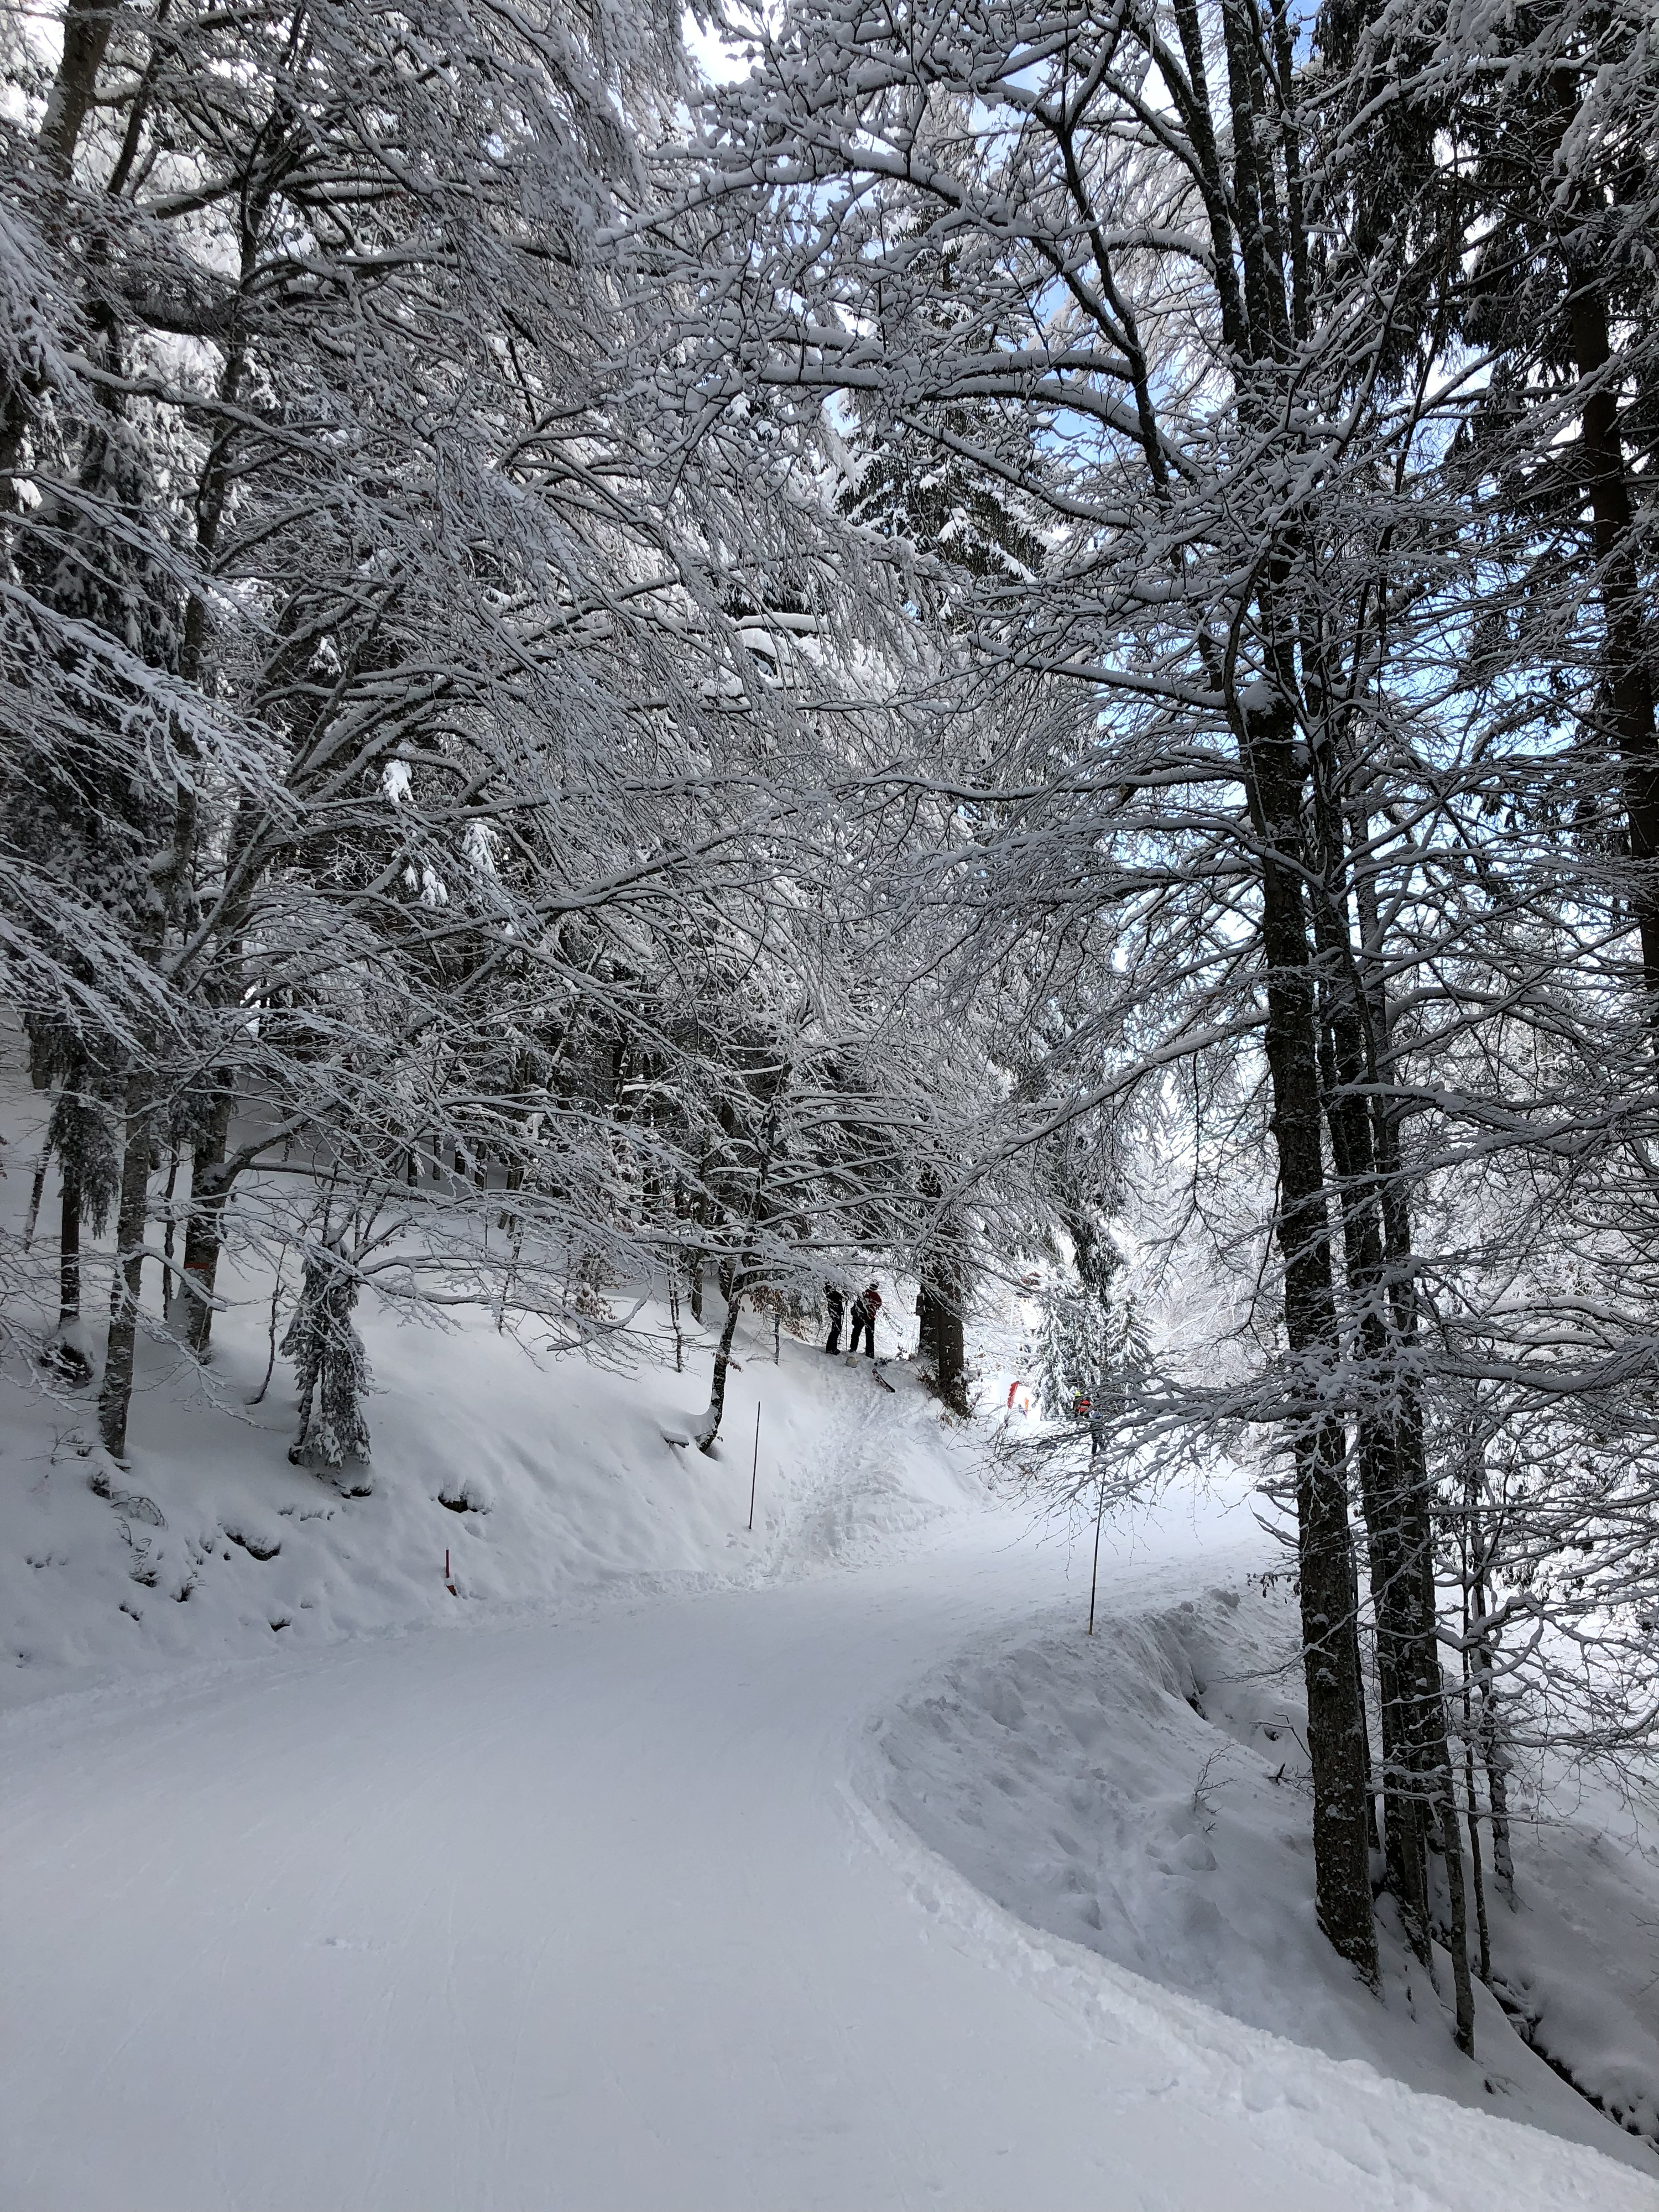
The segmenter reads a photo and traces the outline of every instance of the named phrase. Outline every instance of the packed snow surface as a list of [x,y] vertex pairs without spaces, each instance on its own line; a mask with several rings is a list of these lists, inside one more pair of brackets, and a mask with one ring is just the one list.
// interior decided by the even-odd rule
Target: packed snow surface
[[[8,1723],[4,2201],[15,2212],[292,2212],[292,2207],[493,2212],[498,2208],[858,2208],[1434,2207],[1653,2211],[1659,2187],[1584,2147],[1463,2109],[1237,2021],[1011,1916],[919,1841],[884,1797],[881,1720],[950,1650],[1079,1595],[1065,1547],[1033,1542],[1015,1518],[983,1510],[886,1559],[807,1576],[451,1634],[413,1633],[38,1702]],[[1173,1518],[1108,1565],[1106,1607],[1173,1606],[1217,1581],[1216,1533]]]
[[[379,1377],[372,1491],[356,1497],[285,1461],[284,1376],[253,1407],[268,1346],[252,1302],[227,1316],[209,1408],[165,1344],[149,1346],[131,1468],[103,1467],[74,1408],[14,1391],[1,1455],[8,1638],[0,2192],[9,2212],[577,2212],[1126,2208],[1659,2208],[1633,2147],[1483,2013],[1481,2066],[1460,2077],[1437,1999],[1381,2008],[1346,1979],[1312,1929],[1303,1814],[1266,1768],[1250,1641],[1274,1626],[1249,1517],[1188,1506],[1108,1531],[1098,1639],[1083,1640],[1086,1558],[987,1486],[983,1431],[956,1431],[902,1363],[890,1395],[843,1363],[745,1323],[718,1459],[676,1447],[707,1392],[708,1339],[631,1375],[532,1358],[487,1325],[435,1334],[364,1315]],[[1538,1961],[1537,2002],[1618,2082],[1641,2057],[1628,2015],[1602,2004],[1559,1918]],[[1601,1933],[1628,1905],[1612,1856]]]

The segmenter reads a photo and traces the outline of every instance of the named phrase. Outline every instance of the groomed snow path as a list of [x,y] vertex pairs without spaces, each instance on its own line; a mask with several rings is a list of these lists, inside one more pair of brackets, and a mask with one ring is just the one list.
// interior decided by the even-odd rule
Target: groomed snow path
[[[4,1967],[9,2036],[0,2190],[9,2212],[800,2212],[944,2206],[966,2212],[1389,2207],[1653,2209],[1659,2194],[1644,2179],[1574,2145],[1459,2109],[1243,2027],[1006,1918],[867,1803],[872,1718],[985,1623],[1059,1595],[1061,1559],[992,1516],[901,1561],[547,1625],[420,1634],[174,1686],[56,1700],[8,1726]],[[1214,1553],[1115,1565],[1107,1598],[1213,1582]]]

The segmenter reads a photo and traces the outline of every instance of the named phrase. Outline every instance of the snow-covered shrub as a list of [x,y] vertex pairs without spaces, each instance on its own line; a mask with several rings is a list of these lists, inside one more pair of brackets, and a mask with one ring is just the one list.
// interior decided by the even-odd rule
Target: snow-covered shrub
[[329,1468],[339,1468],[348,1457],[365,1462],[369,1455],[369,1434],[358,1401],[371,1382],[365,1347],[350,1319],[359,1293],[356,1279],[337,1250],[318,1246],[307,1255],[299,1301],[283,1340],[282,1352],[295,1363],[301,1425],[288,1456],[296,1465],[310,1461]]

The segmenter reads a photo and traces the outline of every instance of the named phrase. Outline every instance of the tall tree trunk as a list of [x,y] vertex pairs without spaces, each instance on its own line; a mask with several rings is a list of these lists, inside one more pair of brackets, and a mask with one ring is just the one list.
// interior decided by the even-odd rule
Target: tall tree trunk
[[[197,1359],[205,1358],[210,1346],[225,1211],[235,1178],[250,1157],[246,1152],[228,1160],[229,1133],[235,1109],[234,1071],[222,1065],[215,1070],[206,1123],[192,1149],[191,1202],[186,1218],[182,1288],[189,1300],[185,1340]],[[217,932],[216,957],[204,994],[220,1018],[241,1002],[243,985],[242,943],[258,871],[253,861],[260,826],[258,811],[245,800],[238,811],[226,866],[241,871],[241,885],[228,903]],[[210,550],[216,543],[224,495],[225,459],[221,447],[207,479],[211,529],[206,541]],[[233,392],[240,378],[226,381]]]
[[92,1380],[93,1367],[78,1339],[82,1294],[82,1229],[84,1209],[84,1190],[81,1165],[71,1146],[60,1150],[59,1273],[59,1314],[56,1330],[42,1357],[61,1382],[72,1388],[82,1389]]
[[33,1169],[21,1248],[26,1255],[29,1251],[36,1230],[52,1149],[48,1140],[42,1144]]
[[1659,1051],[1659,754],[1648,620],[1636,559],[1632,501],[1618,426],[1616,386],[1607,373],[1613,362],[1605,298],[1589,274],[1570,262],[1571,331],[1578,376],[1590,388],[1580,412],[1584,472],[1590,499],[1603,618],[1610,733],[1620,763],[1632,871],[1631,906],[1638,930],[1649,1022],[1656,1049]]
[[[1418,1958],[1431,1964],[1422,1752],[1435,1735],[1416,1710],[1417,1656],[1426,1637],[1432,1646],[1433,1620],[1421,1618],[1422,1577],[1415,1571],[1407,1529],[1413,1518],[1407,1438],[1414,1425],[1410,1381],[1400,1361],[1387,1285],[1389,1273],[1382,1171],[1372,1103],[1381,1090],[1376,1032],[1380,1015],[1365,989],[1349,931],[1345,811],[1340,803],[1336,749],[1328,731],[1316,739],[1312,753],[1320,866],[1312,883],[1316,940],[1322,962],[1322,1056],[1327,1121],[1336,1174],[1355,1348],[1365,1380],[1356,1416],[1356,1442],[1373,1610],[1382,1754],[1383,1842],[1387,1879]],[[1394,1158],[1397,1220],[1409,1235],[1409,1213],[1397,1184],[1398,1158]]]
[[[1365,1775],[1364,1802],[1367,1850],[1372,1856],[1382,1856],[1382,1838],[1377,1814],[1377,1778],[1372,1752],[1364,1693],[1363,1646],[1357,1669],[1358,1680],[1358,1721],[1361,1754]],[[1351,1607],[1357,1624],[1360,1616],[1357,1562],[1351,1581]]]
[[[1414,1736],[1407,1692],[1417,1625],[1412,1601],[1415,1579],[1405,1572],[1396,1425],[1375,1401],[1357,1413],[1355,1437],[1375,1631],[1378,1698],[1382,1739],[1382,1840],[1389,1886],[1400,1905],[1413,1948],[1426,1961],[1429,1942],[1424,1835],[1413,1753]],[[1368,1376],[1367,1399],[1380,1395],[1389,1366],[1389,1333],[1382,1317],[1382,1254],[1365,1106],[1352,1088],[1358,1073],[1340,1033],[1346,1024],[1340,1015],[1328,1019],[1331,1081],[1328,1092],[1328,1119],[1339,1187],[1347,1282],[1356,1312],[1357,1352]]]
[[79,1338],[83,1300],[82,1240],[90,1192],[94,1195],[94,1218],[99,1215],[94,1196],[100,1186],[95,1174],[89,1187],[88,1147],[94,1126],[82,1095],[88,1071],[82,1055],[76,1051],[64,1071],[58,1100],[36,1176],[42,1180],[49,1156],[56,1153],[59,1173],[58,1262],[59,1308],[57,1327],[43,1353],[45,1361],[61,1380],[76,1389],[91,1381],[93,1367]]
[[[1454,1974],[1455,2036],[1459,2049],[1467,2056],[1474,2055],[1474,2003],[1468,1960],[1467,1893],[1455,1780],[1449,1758],[1443,1746],[1441,1757],[1436,1761],[1433,1776],[1434,1807],[1447,1877],[1449,1923],[1447,1946]],[[1443,1717],[1443,1698],[1437,1705]]]
[[1341,1024],[1333,1048],[1347,1094],[1337,1115],[1355,1170],[1367,1176],[1367,1217],[1358,1250],[1351,1248],[1351,1268],[1363,1286],[1368,1357],[1380,1329],[1385,1354],[1376,1373],[1387,1404],[1370,1458],[1366,1504],[1388,1766],[1393,1786],[1386,1806],[1389,1876],[1415,1949],[1432,1971],[1428,1923],[1427,1850],[1430,1813],[1456,1798],[1438,1646],[1433,1518],[1413,1346],[1423,1328],[1397,1109],[1387,1095],[1393,1072],[1390,1011],[1383,977],[1382,927],[1373,878],[1361,858],[1370,839],[1367,809],[1329,787],[1322,816],[1328,902],[1337,859],[1352,880],[1363,941],[1357,957],[1347,933],[1345,891],[1340,927],[1343,985]]
[[[922,1252],[919,1271],[919,1351],[926,1351],[933,1359],[935,1384],[942,1401],[954,1413],[965,1416],[969,1410],[966,1385],[964,1331],[965,1274],[959,1258],[957,1225],[946,1212],[936,1212],[928,1227],[929,1242]],[[924,1169],[919,1183],[923,1198],[938,1206],[945,1193],[939,1176],[931,1166]]]
[[[1470,1656],[1467,1645],[1462,1655],[1463,1674],[1462,1705],[1465,1795],[1479,1950],[1477,1972],[1481,1983],[1490,1984],[1492,1972],[1489,1925],[1486,1903],[1483,1858],[1479,1822],[1480,1813],[1474,1753],[1474,1715],[1470,1691]],[[1468,1612],[1465,1607],[1465,1632],[1467,1636]]]
[[[1507,1762],[1492,1667],[1492,1644],[1489,1634],[1482,1631],[1470,1658],[1480,1707],[1478,1727],[1482,1764],[1486,1778],[1495,1881],[1514,1904],[1514,1877],[1507,1801]],[[1485,1539],[1479,1521],[1471,1514],[1469,1524],[1474,1569],[1471,1579],[1471,1602],[1477,1620],[1483,1620],[1488,1608],[1487,1556]]]
[[106,1449],[118,1461],[125,1458],[128,1415],[134,1374],[148,1206],[152,1091],[149,1073],[136,1070],[129,1076],[125,1104],[126,1121],[106,1354],[99,1402],[100,1432]]
[[[1266,1040],[1279,1182],[1276,1234],[1284,1275],[1285,1329],[1291,1366],[1304,1657],[1313,1787],[1316,1912],[1331,1944],[1376,1988],[1379,1972],[1370,1887],[1353,1546],[1347,1510],[1347,1441],[1341,1419],[1328,1410],[1328,1379],[1341,1354],[1323,1154],[1323,1116],[1315,995],[1304,885],[1309,872],[1303,817],[1306,775],[1294,747],[1295,631],[1285,605],[1293,532],[1276,545],[1257,606],[1269,697],[1261,707],[1229,700],[1259,857],[1267,1009]],[[1235,389],[1242,425],[1269,430],[1278,416],[1268,398],[1290,348],[1291,323],[1282,230],[1268,139],[1280,135],[1267,109],[1260,12],[1243,0],[1223,0],[1221,19],[1231,171],[1231,204],[1244,285],[1241,314],[1218,268],[1218,295],[1237,328]],[[1201,33],[1187,42],[1189,67],[1201,63]]]
[[1513,1906],[1515,1899],[1515,1876],[1507,1798],[1508,1759],[1499,1722],[1496,1697],[1489,1680],[1484,1692],[1486,1710],[1483,1718],[1483,1749],[1492,1836],[1494,1878]]
[[63,37],[59,64],[41,124],[39,143],[48,170],[61,182],[70,179],[79,134],[95,97],[96,80],[118,9],[113,0],[68,0],[63,15]]
[[959,1295],[952,1294],[941,1298],[934,1318],[936,1376],[939,1395],[945,1405],[961,1416],[968,1413],[963,1316]]
[[1281,691],[1268,709],[1242,715],[1244,765],[1261,852],[1262,945],[1267,974],[1267,1049],[1280,1183],[1276,1234],[1284,1273],[1285,1334],[1293,1375],[1292,1414],[1304,1655],[1313,1788],[1316,1911],[1320,1926],[1335,1948],[1376,1987],[1378,1966],[1368,1863],[1357,1626],[1352,1601],[1354,1560],[1346,1499],[1346,1439],[1341,1421],[1323,1410],[1325,1382],[1340,1354],[1322,1146],[1323,1117],[1302,866],[1302,771],[1295,763],[1290,711]]
[[[144,1224],[147,1217],[149,1149],[155,1104],[155,1079],[135,1066],[128,1083],[116,1279],[112,1292],[111,1331],[100,1402],[100,1429],[107,1449],[117,1457],[124,1456],[134,1362]],[[185,902],[194,866],[199,799],[194,787],[182,781],[175,786],[170,842],[165,855],[153,869],[154,896],[139,949],[147,963],[159,970],[164,968],[168,933]],[[198,487],[196,550],[202,566],[210,570],[231,484],[233,429],[220,433],[209,453]],[[187,684],[200,682],[208,641],[207,593],[196,592],[186,607],[179,651],[179,674]],[[228,348],[217,385],[221,401],[234,402],[246,367],[246,344],[239,334]],[[255,243],[267,194],[251,195],[245,218],[242,284],[250,284],[255,264]],[[249,817],[241,816],[233,851],[239,848]],[[180,750],[188,757],[192,747],[180,735]]]
[[170,1322],[174,1294],[174,1261],[176,1244],[176,1220],[173,1208],[179,1157],[179,1146],[176,1141],[170,1146],[167,1176],[162,1195],[165,1224],[162,1258],[161,1292],[163,1317]]
[[182,1269],[184,1291],[189,1304],[185,1319],[185,1340],[195,1358],[204,1358],[210,1345],[224,1212],[230,1184],[224,1170],[234,1099],[228,1082],[222,1079],[216,1087],[207,1127],[192,1151],[191,1203],[187,1217]]
[[936,1387],[943,1402],[959,1415],[967,1413],[964,1326],[960,1291],[951,1270],[936,1265],[923,1276],[919,1299],[919,1350],[927,1352],[933,1359]]
[[58,1327],[60,1331],[80,1321],[82,1285],[81,1249],[82,1200],[80,1169],[71,1148],[60,1152],[59,1307]]

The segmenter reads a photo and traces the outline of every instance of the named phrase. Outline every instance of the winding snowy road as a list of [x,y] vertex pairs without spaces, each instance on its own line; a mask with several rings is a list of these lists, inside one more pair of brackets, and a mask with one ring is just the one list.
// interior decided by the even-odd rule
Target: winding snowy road
[[[1242,2028],[1006,1919],[869,1808],[860,1785],[871,1719],[972,1632],[1059,1595],[1062,1557],[990,1517],[901,1561],[545,1625],[410,1636],[174,1689],[58,1701],[8,1724],[4,1956],[8,2046],[1,2181],[11,2212],[799,2212],[941,2205],[971,2212],[1175,2208],[1650,2208],[1652,2185],[1576,2147],[1443,2104]],[[1107,1599],[1214,1580],[1217,1562],[1178,1542],[1109,1571]]]

